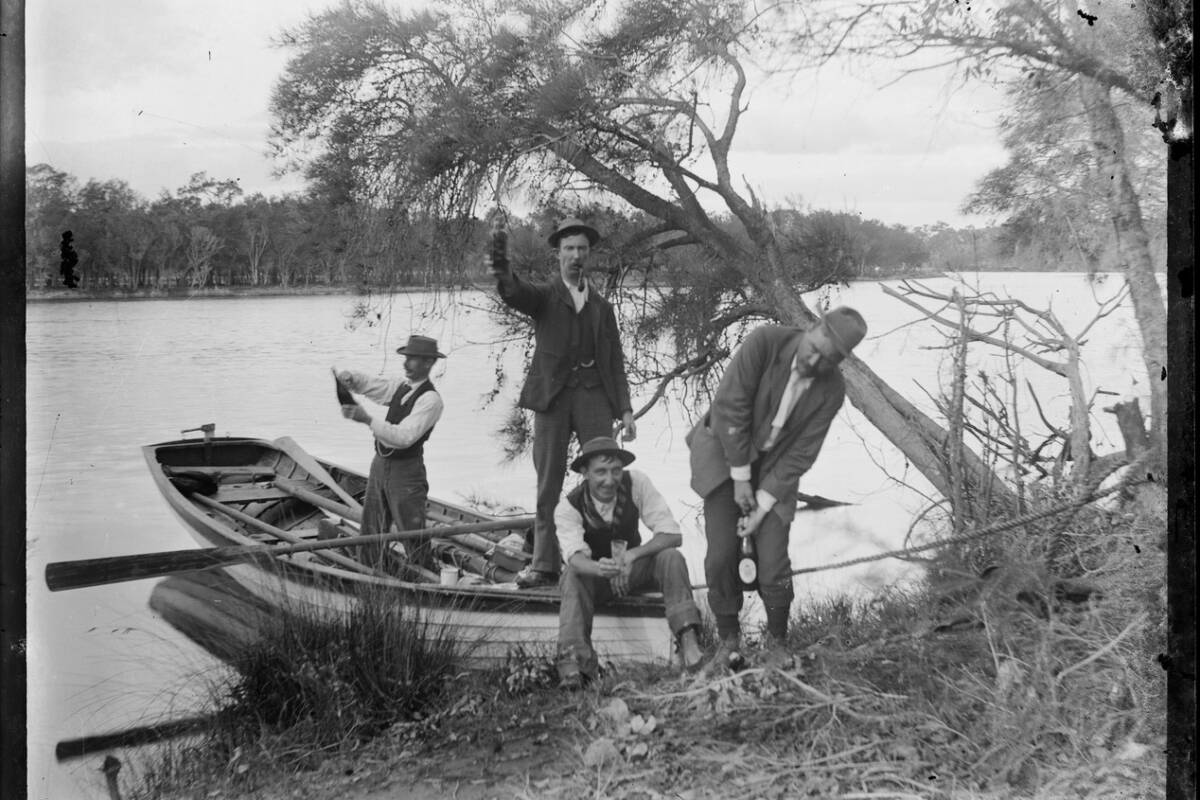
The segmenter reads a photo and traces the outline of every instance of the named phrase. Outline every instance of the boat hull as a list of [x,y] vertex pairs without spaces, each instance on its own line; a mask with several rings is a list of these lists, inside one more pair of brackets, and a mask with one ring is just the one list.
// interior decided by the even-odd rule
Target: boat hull
[[[218,656],[227,659],[238,643],[254,639],[256,625],[268,624],[270,615],[345,616],[367,593],[411,608],[422,622],[438,628],[460,645],[464,667],[485,669],[500,666],[515,655],[553,656],[558,634],[559,595],[557,589],[517,590],[513,583],[487,583],[447,586],[387,574],[358,572],[328,561],[318,551],[276,558],[267,563],[249,562],[221,568],[246,595],[221,606],[219,586],[169,578],[157,587],[150,603],[165,619]],[[320,484],[271,441],[225,436],[208,441],[182,440],[146,446],[143,451],[159,491],[201,546],[262,545],[269,537],[219,511],[200,504],[177,487],[182,473],[214,476],[220,486],[214,497],[301,540],[319,539],[318,524],[329,512],[272,490],[275,478],[304,483],[320,491]],[[671,658],[671,638],[659,595],[626,598],[603,609],[594,619],[593,642],[600,659],[613,662],[664,662]],[[494,521],[498,519],[432,498],[427,507],[429,525]],[[365,494],[366,478],[357,472],[317,459],[343,489],[359,499]],[[486,534],[492,543],[527,526]],[[479,546],[480,541],[455,536],[456,543]],[[218,642],[222,628],[229,629],[229,642]]]

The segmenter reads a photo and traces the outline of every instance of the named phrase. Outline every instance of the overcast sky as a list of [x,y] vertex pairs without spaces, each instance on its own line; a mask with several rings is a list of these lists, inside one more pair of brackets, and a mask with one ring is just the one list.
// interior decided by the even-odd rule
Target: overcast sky
[[[335,0],[41,0],[27,4],[27,159],[30,164],[45,162],[82,180],[120,178],[148,198],[184,185],[192,173],[203,171],[218,179],[236,178],[247,193],[276,194],[303,188],[299,175],[275,176],[267,148],[269,94],[288,57],[269,43],[276,34]],[[755,90],[737,137],[731,168],[769,204],[792,204],[857,212],[868,218],[914,226],[943,220],[951,224],[985,224],[987,220],[957,213],[964,198],[984,172],[1004,162],[993,124],[1001,101],[992,90],[947,92],[944,76],[927,75],[884,86],[896,76],[893,65],[882,64],[869,76],[861,63],[852,72],[833,66],[776,88]]]

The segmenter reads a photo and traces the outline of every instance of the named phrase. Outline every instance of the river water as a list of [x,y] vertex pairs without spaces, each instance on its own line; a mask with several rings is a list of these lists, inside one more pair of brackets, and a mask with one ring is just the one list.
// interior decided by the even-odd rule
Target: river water
[[[445,400],[445,413],[426,449],[432,494],[450,500],[533,508],[534,473],[527,456],[507,464],[496,433],[519,386],[520,347],[510,347],[499,358],[513,376],[490,406],[484,399],[496,384],[495,343],[499,334],[483,294],[412,293],[390,297],[370,326],[354,316],[351,296],[34,303],[27,305],[27,408],[29,797],[34,798],[105,798],[100,755],[57,765],[53,753],[56,741],[187,715],[220,673],[219,665],[149,611],[150,580],[49,594],[41,577],[48,562],[192,547],[194,543],[152,485],[140,446],[178,437],[182,430],[213,421],[218,435],[291,436],[313,453],[366,473],[372,449],[367,428],[341,419],[334,397],[329,365],[396,375],[402,366],[394,351],[413,331],[435,336],[448,356],[432,374]],[[793,567],[814,566],[897,548],[924,499],[896,481],[925,484],[848,403],[839,416],[802,490],[853,502],[853,506],[797,516],[792,538]],[[883,294],[876,282],[861,282],[822,294],[819,299],[853,305],[863,313],[872,331],[856,352],[883,378],[928,412],[948,359],[941,335],[905,305]],[[661,404],[639,422],[639,437],[630,446],[685,526],[684,550],[695,582],[703,582],[699,499],[689,490],[685,437],[690,411]],[[969,276],[970,284],[1019,297],[1034,306],[1052,305],[1069,330],[1078,331],[1121,285],[1116,276],[1096,281],[1073,274],[1006,273]],[[1146,400],[1136,327],[1127,304],[1092,329],[1084,353],[1087,386]],[[883,561],[797,580],[798,602],[832,592],[866,592],[909,575],[898,562]],[[1066,421],[1066,386],[1062,380],[1035,367],[1022,371],[1034,384],[1051,420]],[[1102,454],[1121,445],[1104,397],[1093,414],[1093,449]],[[634,387],[634,405],[639,408],[654,389]],[[997,363],[980,352],[977,365],[991,369]],[[1031,421],[1037,412],[1025,401],[1022,415]]]

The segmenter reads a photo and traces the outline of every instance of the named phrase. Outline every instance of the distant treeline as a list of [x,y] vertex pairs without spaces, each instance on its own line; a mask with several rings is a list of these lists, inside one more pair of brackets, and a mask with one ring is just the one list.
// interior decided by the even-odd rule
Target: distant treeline
[[[204,173],[194,174],[187,185],[149,201],[120,180],[80,181],[44,163],[27,168],[26,285],[30,291],[73,285],[81,289],[126,291],[248,287],[355,286],[442,286],[477,280],[488,224],[478,219],[443,220],[397,208],[331,200],[310,194],[278,196],[244,195],[236,181],[211,179]],[[847,212],[781,210],[775,213],[776,223],[793,231],[804,257],[819,262],[823,272],[838,280],[976,269],[1048,269],[1050,265],[1021,262],[1004,227],[955,229],[943,223],[915,228],[881,223]],[[516,259],[537,270],[553,264],[539,249],[558,209],[545,208],[523,220],[509,220],[515,246],[526,251]],[[598,209],[605,233],[637,230],[640,215]]]

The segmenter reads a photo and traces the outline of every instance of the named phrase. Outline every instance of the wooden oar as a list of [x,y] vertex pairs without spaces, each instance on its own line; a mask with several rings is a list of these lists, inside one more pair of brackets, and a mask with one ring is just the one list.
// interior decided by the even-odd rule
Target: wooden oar
[[273,482],[275,487],[288,494],[312,505],[357,523],[362,524],[363,514],[361,506],[352,507],[323,496],[313,491],[301,483],[290,479],[276,477]]
[[153,743],[188,734],[210,727],[215,723],[215,716],[198,716],[149,725],[133,727],[120,731],[104,734],[99,734],[60,741],[56,744],[55,755],[57,761],[62,761],[112,749],[136,746]]
[[251,545],[193,549],[50,563],[46,566],[45,576],[48,589],[55,591],[121,582],[253,561],[265,563],[279,556],[294,553],[366,545],[389,541],[413,540],[439,536],[523,528],[533,524],[533,516],[427,528],[418,530],[310,541],[289,545]]
[[290,457],[314,478],[325,484],[346,503],[349,507],[358,509],[361,513],[362,507],[358,500],[348,493],[319,462],[290,437],[285,436],[275,439],[273,444]]
[[805,503],[807,510],[820,510],[832,507],[852,505],[852,503],[835,500],[818,495],[814,495],[802,493],[797,493],[797,499]]
[[[279,539],[294,544],[302,544],[305,540],[290,532],[261,520],[213,499],[200,494],[194,494],[191,498],[193,502],[197,502],[217,510]],[[340,565],[353,571],[368,574],[375,574],[374,570],[363,564],[337,553],[329,553],[326,557]]]

